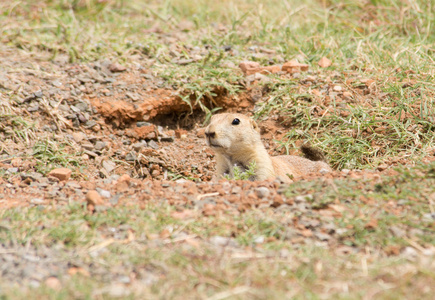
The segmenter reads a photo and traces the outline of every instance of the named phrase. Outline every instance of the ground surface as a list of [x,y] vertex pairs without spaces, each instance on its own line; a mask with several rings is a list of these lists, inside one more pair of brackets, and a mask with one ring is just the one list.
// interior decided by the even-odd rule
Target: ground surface
[[[118,1],[26,2],[19,5],[1,4],[0,87],[0,297],[24,298],[30,295],[45,298],[197,298],[201,299],[328,298],[431,298],[435,291],[435,214],[434,73],[432,56],[434,8],[422,3],[371,4],[306,1],[298,6],[272,2],[267,7],[246,1],[226,3],[225,7],[204,1],[194,5],[189,1],[143,4]],[[203,135],[206,122],[217,111],[239,111],[257,119],[269,154],[300,154],[298,147],[307,141],[324,151],[335,172],[322,176],[314,174],[287,186],[278,180],[263,182],[235,180],[210,181],[214,171],[213,152],[206,147]],[[261,66],[279,66],[276,72],[243,73],[239,63],[253,60]],[[294,58],[307,66],[287,72],[280,66]],[[349,24],[349,16],[359,16]]]

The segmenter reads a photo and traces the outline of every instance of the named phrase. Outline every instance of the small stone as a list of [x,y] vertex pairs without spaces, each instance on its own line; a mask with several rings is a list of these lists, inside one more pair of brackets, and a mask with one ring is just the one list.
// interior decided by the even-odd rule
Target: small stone
[[52,289],[57,291],[61,289],[61,283],[59,279],[55,277],[48,277],[45,281],[45,285],[51,289]]
[[128,92],[127,91],[126,96],[130,98],[134,101],[138,101],[140,98],[138,94],[136,93],[132,93]]
[[264,236],[260,236],[254,239],[254,243],[259,244],[260,244],[264,243],[265,239],[265,238]]
[[40,198],[32,198],[30,201],[30,203],[35,204],[40,204],[44,203],[44,200]]
[[100,205],[104,204],[104,201],[100,195],[96,190],[90,190],[86,195],[86,200],[89,206],[90,205],[94,205],[92,206]]
[[97,188],[98,193],[103,197],[105,198],[109,198],[111,197],[111,193],[108,191],[103,189]]
[[139,141],[141,142],[134,143],[132,146],[135,151],[140,151],[142,148],[147,146],[147,145],[146,141]]
[[322,175],[324,175],[330,172],[330,170],[325,168],[323,168],[318,172]]
[[341,171],[344,176],[345,174],[345,176],[349,174],[350,172],[350,170],[348,169],[342,169]]
[[39,105],[34,105],[28,108],[27,109],[28,112],[34,112],[39,110]]
[[88,108],[88,104],[84,102],[80,102],[75,105],[75,106],[79,111],[80,112],[85,112]]
[[135,161],[137,158],[136,154],[134,152],[130,152],[126,155],[125,160],[128,161]]
[[104,160],[102,163],[103,168],[109,173],[113,171],[116,167],[116,163],[113,162],[109,160]]
[[126,67],[121,65],[122,64],[117,63],[113,63],[109,65],[108,68],[111,72],[115,73],[116,72],[122,72],[126,70]]
[[153,125],[151,123],[139,121],[139,122],[136,123],[136,126],[139,127],[149,126]]
[[57,168],[59,169],[54,169],[48,173],[47,177],[54,177],[60,180],[61,181],[65,181],[69,179],[72,173],[72,172],[70,169],[66,168]]
[[159,147],[157,143],[155,141],[151,140],[148,142],[148,146],[151,147],[151,148],[156,150],[160,148]]
[[270,192],[268,188],[264,187],[259,187],[255,189],[256,194],[258,198],[265,198],[269,196]]
[[99,151],[103,150],[106,146],[106,143],[102,141],[97,141],[95,144],[94,149],[95,147],[95,150]]
[[34,92],[34,96],[37,98],[41,98],[43,96],[43,92],[41,90],[37,90],[39,91]]
[[87,128],[91,128],[97,125],[97,123],[95,121],[91,120],[90,120],[86,122],[85,127]]
[[242,72],[246,74],[247,70],[257,68],[261,67],[260,66],[260,64],[256,62],[250,61],[244,61],[239,64],[239,68],[243,71]]
[[177,138],[184,139],[187,137],[187,131],[183,129],[176,129],[175,131],[175,135]]
[[73,131],[72,136],[75,142],[79,143],[80,142],[85,138],[85,135],[83,133],[79,132],[74,132]]
[[109,201],[111,203],[109,204],[116,205],[117,205],[119,201],[120,195],[116,195],[112,197],[111,197]]
[[161,136],[160,141],[167,142],[174,142],[174,140],[175,140],[173,136],[168,136],[164,134],[162,135]]
[[58,87],[62,86],[62,82],[58,81],[59,80],[54,80],[53,82],[52,80],[52,85],[56,87]]
[[10,174],[14,173],[17,173],[19,170],[19,168],[8,168],[7,171],[7,173],[12,173]]
[[417,250],[412,247],[407,247],[403,250],[402,254],[404,257],[412,261],[415,260],[418,255],[418,254]]
[[87,143],[82,143],[81,145],[83,149],[88,150],[92,150],[94,149],[94,145],[91,143],[85,142]]
[[333,87],[333,89],[335,92],[339,92],[342,91],[342,87],[338,85],[337,85]]

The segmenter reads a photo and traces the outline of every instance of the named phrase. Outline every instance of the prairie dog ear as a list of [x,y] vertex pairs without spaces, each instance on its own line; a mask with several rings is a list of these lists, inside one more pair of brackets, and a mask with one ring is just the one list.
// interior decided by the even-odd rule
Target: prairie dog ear
[[260,129],[256,122],[254,120],[250,119],[252,125],[254,130],[258,132],[260,132]]

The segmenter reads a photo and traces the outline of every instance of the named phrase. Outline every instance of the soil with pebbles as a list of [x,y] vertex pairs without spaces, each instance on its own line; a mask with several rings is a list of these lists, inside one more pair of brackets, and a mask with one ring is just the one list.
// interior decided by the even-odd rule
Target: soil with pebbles
[[[173,218],[184,218],[194,215],[212,216],[224,213],[237,215],[251,209],[293,212],[289,221],[293,226],[286,235],[292,246],[311,243],[326,247],[336,245],[342,232],[336,230],[333,220],[338,211],[333,208],[317,209],[310,200],[311,194],[286,197],[283,193],[287,186],[276,180],[261,182],[235,181],[210,181],[214,171],[213,152],[204,144],[202,124],[205,115],[198,111],[189,112],[173,89],[149,70],[151,62],[141,59],[126,66],[107,60],[85,63],[70,63],[60,54],[53,62],[42,56],[31,56],[17,53],[15,49],[3,48],[0,69],[1,116],[0,131],[0,168],[4,174],[0,179],[0,210],[28,206],[45,207],[55,205],[65,205],[71,202],[87,203],[90,213],[98,213],[112,207],[135,205],[145,208],[148,203],[168,203],[176,208]],[[42,282],[55,285],[58,275],[82,272],[122,284],[129,280],[131,271],[128,267],[108,275],[99,268],[81,268],[86,263],[70,260],[75,254],[65,249],[59,251],[54,248],[0,244],[0,278],[5,282],[24,282],[37,286]],[[35,155],[38,143],[50,146],[53,153],[67,155],[74,163],[65,166],[73,172],[64,178],[37,172],[42,164]],[[317,180],[319,184],[328,185],[332,178],[346,177],[379,179],[381,175],[393,172],[388,170],[368,171],[353,171],[343,170],[320,177],[309,176],[300,180]],[[256,97],[251,91],[237,97],[222,95],[219,100],[229,110],[246,112],[253,108]],[[277,145],[273,142],[283,136],[285,129],[274,118],[261,124],[265,143],[271,154],[282,154],[274,150]],[[212,237],[209,242],[217,247],[227,247],[230,241],[235,248],[240,248],[232,238]],[[154,280],[155,275],[147,273],[140,276],[147,285]],[[336,251],[350,252],[358,249],[343,246]],[[0,223],[0,230],[8,230],[6,223]],[[115,288],[112,294],[126,292]],[[157,241],[143,240],[145,244]],[[170,106],[176,111],[167,111]],[[157,237],[160,242],[165,237]],[[263,242],[259,236],[258,244]],[[183,236],[171,236],[176,239]]]

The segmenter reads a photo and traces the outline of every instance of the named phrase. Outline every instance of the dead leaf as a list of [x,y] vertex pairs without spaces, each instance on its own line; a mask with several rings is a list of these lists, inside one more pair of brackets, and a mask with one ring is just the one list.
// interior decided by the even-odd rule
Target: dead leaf
[[319,60],[318,64],[320,67],[325,68],[326,68],[332,65],[332,61],[325,57],[323,57]]
[[372,218],[369,222],[365,224],[364,228],[369,230],[373,230],[377,228],[378,226],[378,221],[376,219]]

